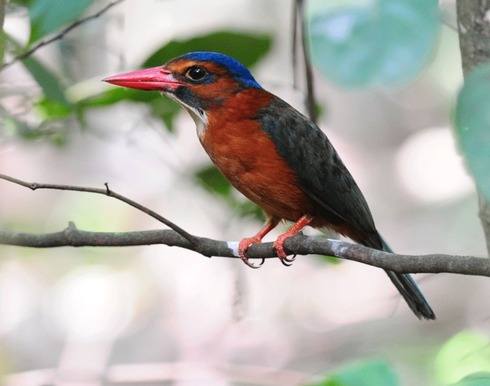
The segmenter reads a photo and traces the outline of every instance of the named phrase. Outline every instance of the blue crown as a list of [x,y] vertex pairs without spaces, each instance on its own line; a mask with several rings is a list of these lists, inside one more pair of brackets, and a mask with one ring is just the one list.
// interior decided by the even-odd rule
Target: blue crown
[[224,67],[228,70],[235,80],[237,80],[242,86],[250,88],[262,88],[254,78],[248,69],[242,64],[230,56],[218,52],[202,51],[197,51],[195,52],[191,52],[180,57],[184,59],[207,62],[212,62]]

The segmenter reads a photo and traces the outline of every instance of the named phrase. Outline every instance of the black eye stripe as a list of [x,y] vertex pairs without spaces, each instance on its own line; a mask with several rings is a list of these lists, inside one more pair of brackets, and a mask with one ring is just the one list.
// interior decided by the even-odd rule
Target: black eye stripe
[[208,73],[206,69],[200,66],[193,66],[186,70],[185,77],[191,80],[192,81],[199,81],[205,78]]

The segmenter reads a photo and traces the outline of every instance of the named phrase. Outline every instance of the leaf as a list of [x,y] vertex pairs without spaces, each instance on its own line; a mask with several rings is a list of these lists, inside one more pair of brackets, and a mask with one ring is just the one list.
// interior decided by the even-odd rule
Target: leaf
[[[41,88],[46,98],[67,106],[70,105],[64,94],[64,88],[57,76],[48,69],[39,61],[32,56],[22,60],[22,63]],[[10,35],[6,35],[7,39],[17,51],[21,49],[20,44]]]
[[310,36],[313,62],[326,77],[343,86],[355,87],[404,82],[416,76],[430,58],[436,44],[440,24],[438,12],[438,4],[436,0],[376,0],[370,2],[365,6],[346,6],[327,10],[313,15],[310,24]]
[[58,78],[40,62],[32,56],[22,61],[23,64],[40,86],[46,98],[66,106],[70,105],[64,94],[64,88]]
[[35,106],[37,111],[41,117],[46,120],[52,120],[61,119],[69,117],[72,113],[73,109],[64,104],[58,102],[47,98],[43,98],[36,102]]
[[6,47],[7,45],[7,40],[6,35],[3,30],[3,27],[0,23],[0,65],[3,64],[4,60],[3,62]]
[[167,128],[170,132],[174,132],[174,124],[173,126],[174,119],[180,111],[180,106],[174,101],[167,98],[164,98],[159,95],[159,97],[151,101],[150,105],[153,115],[161,119],[164,123]]
[[490,373],[482,372],[480,373],[476,373],[464,378],[464,379],[453,385],[456,386],[490,386]]
[[58,131],[46,130],[42,127],[31,127],[25,122],[19,120],[11,116],[4,117],[2,130],[9,136],[15,136],[27,141],[33,141],[41,139],[46,139],[56,146],[62,146],[66,144],[67,140],[67,133],[62,131]]
[[250,67],[257,63],[269,50],[271,46],[271,39],[268,35],[260,34],[253,34],[224,31],[218,31],[206,35],[194,37],[187,40],[179,40],[171,41],[158,49],[144,61],[143,67],[151,67],[161,65],[171,59],[191,51],[199,51],[203,50],[210,51],[217,51],[232,56],[246,66]]
[[94,0],[33,0],[29,2],[29,14],[31,25],[31,32],[29,40],[29,45],[48,34],[57,30],[65,24],[74,21],[81,16],[92,3]]
[[29,6],[30,2],[31,4],[33,0],[12,0],[12,3],[19,4],[17,5],[25,6],[25,7]]
[[486,64],[477,67],[466,77],[464,85],[459,94],[457,100],[455,119],[456,133],[460,146],[465,156],[466,161],[475,179],[478,188],[489,201],[490,199],[490,90],[490,65]]
[[79,104],[82,108],[96,108],[109,106],[123,101],[140,102],[148,103],[152,114],[157,118],[162,120],[166,127],[171,132],[175,131],[173,123],[175,118],[180,111],[180,107],[176,102],[164,97],[159,92],[143,92],[136,90],[121,88],[111,88],[101,93],[86,98],[80,101]]
[[253,218],[261,223],[265,221],[265,215],[262,209],[252,202],[247,200],[245,201],[238,201],[237,199],[233,198],[230,206],[239,216],[244,217],[249,217]]
[[195,172],[195,176],[200,185],[210,192],[218,195],[224,197],[229,197],[232,189],[231,185],[225,177],[221,173],[215,166],[209,165]]
[[361,362],[352,364],[328,376],[323,380],[317,383],[312,384],[309,386],[398,386],[399,383],[395,374],[390,366],[386,362],[374,360],[372,361]]
[[442,383],[446,384],[455,382],[468,375],[476,372],[485,371],[490,372],[490,341],[485,335],[471,331],[463,331],[449,339],[441,348],[434,361],[435,373],[436,378]]
[[83,107],[91,108],[104,107],[109,106],[124,101],[147,102],[151,101],[157,98],[161,98],[160,94],[156,92],[142,92],[137,90],[122,88],[111,88],[103,92],[91,96],[84,99],[79,102]]
[[263,222],[265,218],[263,211],[256,205],[252,202],[247,200],[243,201],[236,197],[232,194],[233,190],[232,186],[229,182],[216,167],[212,165],[208,165],[196,171],[194,175],[200,186],[207,190],[208,192],[212,193],[225,202],[234,212],[243,217],[251,217]]
[[338,258],[339,257],[325,255],[321,255],[318,257],[320,257],[322,261],[331,265],[338,265],[342,263],[342,259]]

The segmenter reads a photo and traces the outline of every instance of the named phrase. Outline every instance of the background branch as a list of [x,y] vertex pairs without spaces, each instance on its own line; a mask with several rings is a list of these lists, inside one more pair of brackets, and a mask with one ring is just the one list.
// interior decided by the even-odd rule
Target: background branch
[[309,50],[307,22],[305,12],[305,4],[304,0],[296,0],[296,8],[297,16],[299,19],[301,29],[301,43],[303,58],[305,75],[306,89],[306,104],[309,118],[315,123],[317,123],[318,117],[316,109],[316,100],[314,91],[313,74]]
[[[62,30],[51,38],[41,41],[26,51],[16,56],[9,61],[5,63],[0,66],[0,71],[2,71],[6,68],[21,60],[25,59],[33,54],[38,50],[56,41],[63,39],[68,33],[86,23],[99,17],[105,13],[111,8],[126,0],[114,0],[97,12],[93,14],[75,21]],[[0,0],[0,4],[5,1],[7,0]]]
[[[457,0],[458,31],[462,62],[463,74],[467,75],[472,69],[478,65],[486,62],[490,62],[490,23],[488,19],[488,13],[490,10],[490,0]],[[488,253],[490,257],[490,203],[479,191],[479,214],[485,236]]]
[[293,88],[296,89],[298,88],[298,73],[297,69],[298,65],[297,51],[298,41],[297,43],[298,37],[298,11],[297,0],[294,0],[293,4],[291,24],[291,60],[293,80]]

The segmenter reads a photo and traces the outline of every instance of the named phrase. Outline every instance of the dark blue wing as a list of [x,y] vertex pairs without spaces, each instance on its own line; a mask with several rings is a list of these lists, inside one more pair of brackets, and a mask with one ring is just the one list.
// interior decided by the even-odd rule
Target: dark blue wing
[[[360,243],[373,248],[390,251],[376,230],[369,208],[359,188],[326,136],[316,125],[285,102],[274,96],[273,102],[267,107],[261,110],[257,118],[261,121],[263,128],[275,144],[278,152],[295,172],[302,190],[316,205],[318,212],[311,215],[321,216],[324,221],[335,229],[346,229],[343,233]],[[435,319],[434,313],[410,275],[386,271],[388,275],[415,314],[420,318]]]
[[381,242],[376,230],[370,211],[362,193],[325,134],[311,121],[278,97],[273,97],[272,103],[260,111],[257,117],[260,121],[263,129],[270,137],[276,146],[278,152],[295,172],[302,190],[315,204],[319,212],[315,214],[320,216],[330,225],[350,228],[353,232],[349,236],[362,243],[375,248],[381,248]]

